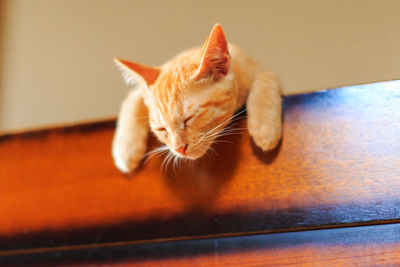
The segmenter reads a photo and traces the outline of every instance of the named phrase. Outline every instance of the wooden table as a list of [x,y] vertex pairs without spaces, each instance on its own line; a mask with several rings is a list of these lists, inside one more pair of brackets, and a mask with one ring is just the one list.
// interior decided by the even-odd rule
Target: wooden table
[[[225,137],[230,143],[222,143],[216,146],[217,156],[207,157],[192,166],[183,166],[178,169],[159,170],[163,158],[152,158],[133,174],[126,176],[119,173],[113,165],[110,150],[115,120],[68,126],[0,136],[0,264],[20,265],[31,264],[103,264],[132,265],[146,263],[150,265],[170,264],[174,266],[190,264],[241,264],[245,265],[318,264],[330,263],[338,265],[350,263],[365,265],[380,263],[400,264],[400,192],[400,82],[394,81],[284,97],[284,136],[279,148],[264,154],[255,147],[247,133]],[[149,146],[153,148],[159,145],[153,137]],[[238,127],[246,126],[244,117]]]

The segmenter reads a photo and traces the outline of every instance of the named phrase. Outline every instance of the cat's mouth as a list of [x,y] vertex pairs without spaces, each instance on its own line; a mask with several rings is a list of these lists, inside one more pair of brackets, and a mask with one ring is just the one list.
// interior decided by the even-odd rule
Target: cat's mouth
[[200,158],[206,154],[209,148],[210,147],[194,147],[189,149],[183,153],[175,150],[170,149],[171,152],[176,156],[180,158],[182,158],[192,160],[196,160]]

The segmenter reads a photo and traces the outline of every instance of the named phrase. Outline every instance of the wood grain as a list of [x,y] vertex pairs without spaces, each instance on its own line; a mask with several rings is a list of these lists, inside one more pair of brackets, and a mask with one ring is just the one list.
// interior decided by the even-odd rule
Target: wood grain
[[[145,163],[140,170],[129,176],[121,175],[113,165],[110,150],[114,127],[112,122],[101,123],[4,136],[0,137],[0,249],[4,250],[48,246],[130,240],[144,240],[239,233],[281,231],[286,229],[315,228],[330,225],[396,219],[400,219],[400,90],[397,82],[351,87],[284,98],[284,138],[278,149],[264,155],[253,145],[247,133],[226,137],[234,144],[224,143],[214,147],[219,155],[206,157],[192,167],[184,166],[176,170],[160,171],[161,158],[154,158]],[[157,144],[153,137],[149,145],[154,148]]]
[[46,252],[5,257],[0,258],[0,264],[15,266],[52,266],[56,265],[67,266],[172,266],[379,266],[400,266],[400,224],[390,224],[375,226],[355,227],[297,232],[210,239],[146,244],[138,245],[119,245],[93,248]]

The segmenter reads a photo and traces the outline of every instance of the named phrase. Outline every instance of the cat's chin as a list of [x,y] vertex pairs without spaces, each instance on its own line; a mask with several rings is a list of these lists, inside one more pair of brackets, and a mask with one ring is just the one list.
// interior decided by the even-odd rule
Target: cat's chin
[[186,159],[189,160],[196,160],[202,157],[207,153],[208,149],[206,150],[194,151],[190,151],[185,155],[180,154],[171,150],[172,153],[176,156],[180,158]]
[[182,156],[185,158],[189,160],[196,160],[203,156],[204,155],[195,155],[197,156],[189,155],[185,155],[187,156]]
[[201,155],[190,155],[192,154],[183,155],[175,153],[172,153],[176,156],[183,159],[192,160],[196,160],[202,157],[205,153],[204,153]]

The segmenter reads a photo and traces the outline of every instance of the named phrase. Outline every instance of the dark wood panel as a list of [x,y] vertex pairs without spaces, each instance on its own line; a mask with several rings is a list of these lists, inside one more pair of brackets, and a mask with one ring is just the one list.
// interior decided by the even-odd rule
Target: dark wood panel
[[[281,145],[274,151],[263,154],[253,145],[248,134],[225,137],[234,144],[225,143],[215,146],[219,156],[202,159],[192,168],[185,166],[178,170],[160,171],[161,158],[153,158],[137,172],[129,176],[122,175],[113,166],[110,151],[113,128],[113,122],[4,136],[0,140],[0,249],[5,250],[34,247],[130,240],[144,240],[211,235],[227,235],[237,233],[265,232],[324,227],[330,225],[400,219],[400,189],[400,91],[398,82],[353,87],[288,97],[284,101],[284,136]],[[157,146],[156,141],[151,139],[151,147]],[[238,127],[246,126],[244,118]]]
[[66,248],[62,251],[55,251],[4,257],[0,258],[0,264],[16,266],[53,266],[57,264],[72,266],[84,265],[99,266],[160,266],[213,266],[217,265],[232,266],[332,266],[374,266],[378,265],[391,266],[400,265],[400,224],[390,224],[386,225],[357,227],[297,232],[222,238],[159,243],[136,245],[119,245],[103,247],[80,249]]

